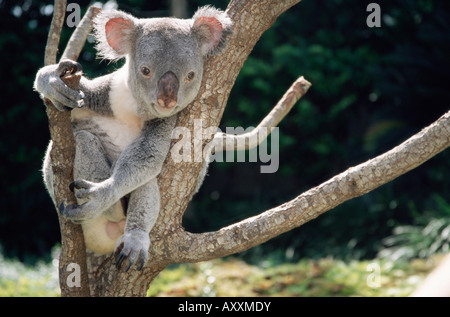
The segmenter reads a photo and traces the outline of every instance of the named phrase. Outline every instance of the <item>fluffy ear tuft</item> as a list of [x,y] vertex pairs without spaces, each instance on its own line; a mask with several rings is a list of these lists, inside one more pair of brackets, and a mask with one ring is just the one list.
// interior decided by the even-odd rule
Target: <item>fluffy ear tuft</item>
[[105,11],[95,18],[94,23],[94,32],[97,42],[97,46],[98,54],[101,58],[113,60],[117,60],[122,58],[131,52],[134,42],[136,31],[136,23],[135,18],[121,11],[113,10]]
[[209,6],[204,6],[206,7],[199,8],[193,17],[193,23],[192,30],[197,37],[200,43],[203,56],[213,54],[219,54],[226,47],[228,35],[232,33],[232,21],[225,12]]

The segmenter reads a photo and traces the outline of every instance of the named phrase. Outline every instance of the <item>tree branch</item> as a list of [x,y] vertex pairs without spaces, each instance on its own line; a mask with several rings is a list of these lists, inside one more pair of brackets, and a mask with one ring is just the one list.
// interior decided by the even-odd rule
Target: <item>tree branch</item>
[[[229,93],[244,62],[263,32],[271,26],[278,16],[300,0],[273,1],[269,0],[252,1],[232,0],[229,4],[227,11],[234,23],[234,31],[230,38],[230,43],[227,50],[220,55],[209,57],[205,64],[202,85],[195,101],[184,111],[178,115],[178,126],[186,126],[193,129],[192,121],[198,118],[204,118],[207,125],[217,127],[222,116]],[[173,162],[170,158],[167,158],[162,172],[158,177],[161,195],[161,207],[160,216],[151,234],[152,243],[150,260],[144,267],[142,271],[133,271],[123,275],[114,268],[113,256],[97,258],[89,255],[90,270],[89,281],[92,295],[144,295],[152,279],[168,264],[168,255],[176,251],[165,237],[181,225],[181,218],[190,199],[189,193],[194,189],[196,177],[199,173],[201,164],[193,163],[184,163],[181,167]],[[66,248],[70,251],[80,248],[80,244],[76,243],[65,248],[63,243],[63,252]],[[178,171],[188,176],[178,183],[175,181],[179,179]],[[68,48],[64,54],[65,57],[77,55]],[[63,295],[77,295],[69,290],[62,290]],[[61,228],[67,238],[64,222]],[[70,144],[70,138],[63,140]],[[66,179],[70,180],[72,175],[67,175]],[[82,281],[82,287],[88,284]],[[81,43],[73,46],[82,47]],[[72,239],[66,240],[73,243]]]
[[[90,255],[90,281],[84,280],[86,260],[77,256],[85,252],[84,243],[72,238],[72,229],[80,233],[73,224],[60,217],[63,242],[60,266],[62,295],[89,295],[89,282],[92,295],[145,295],[151,280],[170,263],[185,262],[196,262],[224,256],[245,250],[301,225],[347,200],[364,194],[386,183],[416,167],[449,146],[450,142],[450,111],[434,123],[396,148],[367,162],[351,168],[320,185],[279,206],[215,232],[195,234],[184,231],[181,220],[196,184],[202,163],[194,162],[174,162],[168,155],[158,179],[161,195],[161,210],[156,224],[151,233],[150,259],[141,271],[132,270],[125,275],[114,268],[113,256],[95,257]],[[277,17],[300,0],[275,1],[271,0],[232,0],[226,10],[234,24],[234,30],[227,48],[221,55],[209,57],[205,64],[201,88],[193,103],[179,114],[177,125],[188,127],[193,135],[193,120],[201,118],[208,127],[217,127],[222,117],[230,91],[247,57],[262,34],[273,24]],[[299,79],[274,108],[255,130],[276,126],[302,94],[308,89],[310,83]],[[64,289],[63,260],[75,262],[82,266],[82,279],[81,288]],[[73,143],[73,136],[66,138],[63,134],[69,131],[70,123],[64,123],[51,130],[55,148],[63,149],[65,145]],[[57,168],[54,172],[63,173],[55,178],[55,184],[60,186],[63,198],[72,174],[65,174]],[[46,64],[55,64],[57,43],[46,47]],[[58,8],[65,10],[65,1],[55,0],[55,15],[63,18],[53,19],[62,25],[64,14]],[[79,48],[67,48],[63,56],[77,56],[84,40],[68,45]],[[57,22],[53,22],[49,37],[49,43],[55,38],[59,38]],[[225,140],[225,148],[229,136],[218,135],[217,139]],[[231,136],[232,143],[241,139],[245,136]],[[211,140],[203,140],[204,147]],[[54,122],[49,115],[50,125]],[[54,107],[49,107],[49,114]]]
[[[227,99],[237,77],[246,59],[261,36],[275,21],[283,13],[301,0],[274,1],[270,0],[253,1],[231,0],[226,11],[233,22],[233,33],[228,40],[229,44],[222,54],[209,57],[205,63],[201,87],[195,100],[178,115],[177,126],[188,128],[193,136],[194,120],[201,118],[205,127],[218,127],[226,106]],[[202,163],[194,162],[174,162],[169,155],[158,178],[158,182],[162,195],[160,217],[157,224],[153,230],[153,242],[160,236],[164,236],[170,222],[169,229],[181,227],[182,217],[192,194],[195,189],[196,181],[202,167]],[[206,138],[203,142],[203,148],[211,141]],[[151,252],[158,252],[156,247]],[[173,139],[172,146],[177,142]]]
[[215,134],[212,144],[211,154],[218,146],[222,145],[222,151],[237,150],[235,151],[253,149],[266,139],[272,128],[276,127],[280,122],[288,113],[300,98],[304,96],[312,84],[305,80],[302,76],[295,81],[268,115],[264,118],[258,126],[250,132],[238,135],[233,135],[220,132]]
[[[57,207],[66,199],[70,202],[75,202],[75,197],[68,187],[73,178],[73,159],[75,154],[74,139],[71,124],[71,112],[59,112],[48,99],[44,98],[44,102],[47,106],[47,113],[49,120],[49,126],[52,142],[52,149],[50,153],[52,164],[55,202]],[[59,262],[60,286],[62,296],[90,296],[83,232],[80,225],[76,225],[62,217],[58,213],[61,232],[62,247]],[[55,64],[59,40],[66,10],[66,0],[55,0],[54,13],[46,47],[45,60],[45,65]],[[83,18],[84,23],[74,32],[65,53],[66,56],[75,60],[79,53],[90,30],[89,21],[96,11],[88,10],[89,16]],[[66,280],[73,271],[68,269],[68,265],[73,263],[78,264],[80,269],[80,287],[69,287]],[[78,89],[78,84],[81,77],[81,73],[63,77],[64,82],[73,89]],[[84,42],[82,40],[84,34]]]
[[70,59],[76,61],[85,44],[86,40],[92,29],[93,23],[93,19],[100,13],[102,9],[98,7],[90,6],[87,11],[73,33],[65,49],[61,59]]
[[198,262],[241,252],[281,234],[300,226],[314,218],[348,200],[363,195],[417,167],[450,146],[450,110],[435,122],[393,149],[371,160],[349,169],[318,186],[309,190],[290,201],[250,218],[217,231],[199,234],[194,234],[179,230],[171,240],[181,252],[182,257],[175,259],[180,262]]
[[47,65],[55,64],[57,55],[60,38],[61,31],[63,26],[66,9],[66,0],[55,0],[54,6],[54,10],[50,28],[46,46],[45,51],[44,64]]

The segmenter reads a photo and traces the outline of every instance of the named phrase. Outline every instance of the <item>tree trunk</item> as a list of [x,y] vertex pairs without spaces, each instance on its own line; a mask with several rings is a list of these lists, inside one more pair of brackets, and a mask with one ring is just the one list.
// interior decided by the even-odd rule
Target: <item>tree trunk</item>
[[[449,146],[450,142],[450,111],[429,127],[394,149],[370,161],[349,169],[326,182],[300,195],[291,201],[250,218],[217,231],[199,234],[193,234],[185,231],[182,226],[182,217],[195,189],[196,181],[202,166],[202,162],[174,162],[169,154],[158,179],[161,195],[161,209],[157,222],[150,235],[151,243],[148,262],[140,272],[132,269],[127,273],[116,271],[113,255],[98,257],[88,253],[86,262],[81,251],[74,252],[69,260],[82,266],[87,263],[88,279],[88,292],[84,290],[83,295],[102,296],[145,296],[149,286],[154,277],[171,263],[194,262],[220,257],[242,251],[264,242],[273,237],[299,226],[347,200],[364,194],[416,167]],[[201,88],[196,99],[184,110],[178,116],[177,126],[188,128],[194,136],[194,119],[202,119],[203,128],[218,126],[225,108],[229,94],[246,59],[263,32],[273,24],[277,17],[300,0],[273,1],[269,0],[254,1],[231,0],[226,11],[234,23],[234,30],[227,48],[221,55],[208,57],[205,65]],[[306,92],[310,85],[305,79],[299,78],[271,112],[258,127],[273,127],[281,120],[300,97]],[[62,295],[80,295],[65,285],[61,275]],[[69,253],[80,244],[67,243],[62,246],[64,254]],[[233,142],[237,137],[218,134],[214,138],[214,142],[221,139]],[[69,234],[70,228],[61,225],[62,237],[74,242]],[[211,137],[202,141],[201,148],[205,148],[214,137]],[[66,125],[63,129],[69,129]]]
[[[71,127],[70,112],[59,112],[48,99],[44,99],[47,109],[47,115],[49,119],[49,127],[51,138],[53,142],[51,156],[54,181],[55,202],[57,207],[66,199],[70,202],[75,202],[75,198],[70,191],[68,186],[73,179],[73,161],[75,153],[74,139]],[[62,246],[59,264],[60,286],[62,291],[62,295],[81,296],[85,296],[89,295],[89,286],[86,262],[86,255],[84,245],[84,239],[80,224],[76,225],[60,216],[59,219],[62,237]],[[55,1],[54,13],[46,47],[45,58],[44,65],[56,64],[56,55],[60,35],[64,20],[66,1]],[[67,280],[71,271],[67,268],[73,263],[77,263],[79,268],[78,281],[79,287],[67,288]],[[63,79],[70,88],[77,89],[81,74],[73,74]]]

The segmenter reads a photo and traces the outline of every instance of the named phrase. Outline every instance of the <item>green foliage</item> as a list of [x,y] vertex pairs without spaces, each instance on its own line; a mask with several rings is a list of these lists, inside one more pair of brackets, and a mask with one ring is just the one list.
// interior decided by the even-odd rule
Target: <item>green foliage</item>
[[45,263],[41,261],[32,266],[25,265],[19,261],[9,260],[5,259],[0,253],[0,297],[41,297],[58,296],[60,295],[58,278],[57,267],[51,263]]
[[[368,1],[318,1],[304,0],[278,18],[274,26],[264,33],[243,68],[232,91],[220,128],[256,126],[298,76],[302,75],[314,85],[280,124],[280,170],[273,174],[260,174],[258,163],[230,163],[212,164],[204,186],[194,198],[185,216],[184,224],[187,229],[197,232],[217,229],[285,202],[347,168],[371,158],[391,148],[429,124],[446,111],[450,101],[448,91],[450,60],[450,5],[447,1],[380,0],[383,27],[370,29],[366,24]],[[0,240],[6,255],[34,263],[38,257],[49,257],[49,251],[60,237],[55,211],[41,181],[40,171],[42,159],[49,137],[47,120],[42,102],[32,90],[33,79],[38,68],[42,66],[52,1],[48,0],[0,1],[0,25],[4,31],[0,36],[2,103],[0,110],[0,152],[3,162],[0,168]],[[416,237],[423,236],[423,229],[435,218],[445,220],[434,197],[450,197],[450,152],[446,151],[414,171],[375,191],[346,203],[302,227],[242,254],[245,259],[255,263],[264,258],[276,263],[330,255],[344,259],[374,258],[383,246],[383,239],[393,234],[394,227],[418,226]],[[140,16],[167,15],[168,1],[119,0],[119,8]],[[119,66],[95,60],[95,51],[92,43],[88,43],[79,58],[88,77],[95,77],[109,72]],[[229,1],[197,0],[189,2],[189,12],[193,13],[198,5],[211,4],[224,9]],[[445,242],[435,242],[440,246],[431,248],[431,238],[441,236],[445,226],[438,227],[425,246],[428,250],[445,250]],[[65,26],[62,36],[61,51],[73,30]],[[84,11],[90,1],[77,1]]]
[[[395,227],[392,235],[383,240],[385,247],[379,254],[380,257],[388,258],[394,261],[399,260],[408,260],[412,258],[427,258],[436,253],[446,253],[450,251],[450,204],[442,197],[438,195],[433,195],[434,209],[423,214],[419,214],[415,219],[415,225],[403,225]],[[414,209],[414,206],[409,207]]]
[[[408,262],[387,260],[357,261],[353,260],[346,262],[329,258],[317,260],[304,259],[296,263],[286,264],[275,264],[265,260],[257,265],[250,265],[235,257],[192,264],[172,265],[160,273],[153,281],[147,294],[149,296],[205,296],[209,297],[220,296],[299,296],[303,297],[326,296],[408,296],[440,261],[442,257],[436,255],[427,260],[417,259]],[[46,263],[41,261],[32,266],[24,264],[16,260],[7,260],[0,254],[0,297],[49,297],[60,296],[58,277],[58,260]],[[374,271],[372,265],[378,267],[379,285],[368,284]]]
[[[238,296],[242,297],[281,296],[321,297],[338,296],[364,296],[368,297],[389,296],[408,296],[440,260],[441,256],[436,256],[429,261],[415,260],[409,263],[384,260],[368,261],[355,261],[345,262],[328,258],[316,261],[304,259],[296,263],[271,266],[254,266],[233,258],[225,260],[217,260],[193,264],[176,265],[161,272],[152,283],[147,295],[152,296]],[[371,265],[375,265],[379,271],[379,284],[370,284],[372,272]]]
[[[210,167],[209,176],[185,218],[185,227],[196,232],[214,230],[282,203],[353,165],[363,162],[399,144],[447,111],[450,100],[445,85],[450,79],[449,74],[442,70],[450,68],[450,5],[441,1],[380,1],[383,19],[381,28],[368,28],[365,22],[367,2],[336,1],[303,1],[281,16],[271,28],[265,32],[245,64],[231,93],[221,126],[255,126],[270,110],[294,80],[301,74],[313,84],[307,94],[280,123],[280,170],[274,175],[261,175],[256,164],[214,164]],[[346,203],[305,225],[242,254],[245,259],[254,262],[261,258],[278,257],[278,262],[295,261],[303,257],[318,258],[329,255],[345,258],[372,258],[383,248],[382,239],[390,235],[396,226],[413,224],[417,215],[408,207],[413,203],[421,210],[432,202],[432,195],[450,196],[449,155],[446,151],[412,172],[362,197]]]

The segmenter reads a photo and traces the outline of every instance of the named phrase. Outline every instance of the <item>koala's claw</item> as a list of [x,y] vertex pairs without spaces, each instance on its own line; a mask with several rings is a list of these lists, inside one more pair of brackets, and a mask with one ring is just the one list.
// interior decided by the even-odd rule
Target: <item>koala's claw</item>
[[[128,272],[131,267],[135,262],[135,258],[134,260],[131,256],[132,255],[128,255],[122,251],[120,253],[116,251],[115,254],[117,258],[115,266],[120,272],[123,263],[128,257],[128,263],[124,271]],[[139,271],[142,269],[146,261],[146,257],[141,254],[139,256],[139,265],[137,269]]]
[[[61,215],[69,219],[74,223],[76,224],[80,224],[84,221],[74,218],[75,219],[71,219],[75,214],[76,216],[76,211],[79,206],[80,205],[74,204],[70,204],[66,206],[66,198],[60,205],[58,209]],[[75,209],[75,213],[74,211]]]
[[61,204],[60,203],[59,210],[60,214],[64,216],[67,216],[68,213],[77,207],[77,205],[71,204],[70,204],[66,206],[66,200],[65,198]]
[[38,73],[33,87],[44,97],[50,100],[58,110],[63,111],[71,110],[75,108],[79,108],[84,106],[84,102],[85,94],[79,90],[74,90],[70,88],[63,82],[62,78],[81,71],[82,69],[81,65],[73,61],[65,59],[56,65],[49,65],[42,68]]
[[59,71],[61,77],[74,74],[83,70],[81,64],[78,63],[69,59],[64,59],[59,62],[57,70]]
[[[120,254],[116,262],[116,267],[120,272],[123,263],[124,261],[127,257],[128,256],[120,252]],[[145,263],[145,262],[144,258],[140,258],[140,263],[137,269],[139,271],[141,271]],[[129,259],[128,262],[128,264],[124,271],[127,272],[129,271],[134,262]]]
[[[119,256],[116,261],[115,265],[118,270],[120,270],[124,260],[126,259],[126,255],[122,253],[120,253]],[[125,271],[127,271],[130,265],[131,264],[129,264],[126,269]],[[117,251],[115,255],[117,256]]]
[[64,199],[61,203],[58,209],[61,215],[64,215],[65,209],[66,199]]
[[73,212],[75,210],[80,206],[76,204],[70,204],[66,206],[66,200],[65,200],[60,204],[59,209],[60,214],[66,217],[70,217],[70,216]]
[[87,181],[85,180],[80,179],[74,181],[69,184],[69,188],[73,193],[76,190],[75,196],[79,199],[83,199],[88,198],[92,194],[93,186],[96,184]]
[[116,261],[115,265],[118,270],[121,270],[122,266],[126,259],[128,259],[128,263],[124,271],[127,273],[133,264],[139,264],[136,270],[140,271],[143,267],[147,261],[148,257],[148,250],[150,242],[147,234],[143,233],[146,237],[144,237],[143,241],[136,242],[141,237],[136,237],[129,233],[125,233],[122,237],[119,238],[115,252]]

